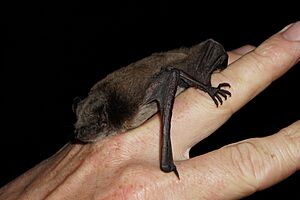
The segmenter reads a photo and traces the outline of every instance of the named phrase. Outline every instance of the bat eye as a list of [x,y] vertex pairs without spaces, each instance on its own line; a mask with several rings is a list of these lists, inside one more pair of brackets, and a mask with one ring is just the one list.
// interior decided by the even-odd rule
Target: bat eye
[[100,127],[103,128],[107,127],[107,123],[108,122],[104,121],[102,123],[101,121]]
[[105,112],[101,112],[100,115],[99,126],[102,128],[104,128],[108,126],[107,117],[106,113]]

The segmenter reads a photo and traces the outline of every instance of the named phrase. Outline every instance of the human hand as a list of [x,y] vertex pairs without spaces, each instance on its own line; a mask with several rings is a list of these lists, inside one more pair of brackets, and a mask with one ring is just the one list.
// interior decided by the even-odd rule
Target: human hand
[[213,75],[213,85],[222,82],[230,82],[232,97],[217,109],[207,95],[195,89],[191,88],[177,97],[174,106],[172,122],[172,132],[173,156],[180,175],[180,180],[172,173],[162,173],[159,167],[160,141],[160,121],[157,115],[141,126],[126,133],[113,136],[92,144],[68,144],[59,152],[4,187],[0,191],[0,199],[129,199],[235,199],[247,196],[254,192],[264,189],[282,180],[300,168],[300,120],[270,137],[248,139],[197,157],[189,159],[189,151],[193,145],[207,137],[223,124],[230,116],[270,84],[274,80],[282,75],[300,59],[300,22],[296,22],[294,27],[285,32],[277,33],[253,50],[252,46],[248,46],[229,52],[231,65],[220,73]]

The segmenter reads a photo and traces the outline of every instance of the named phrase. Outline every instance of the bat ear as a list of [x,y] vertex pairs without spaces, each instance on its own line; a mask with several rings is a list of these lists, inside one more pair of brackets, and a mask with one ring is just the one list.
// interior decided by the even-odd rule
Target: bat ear
[[78,96],[73,99],[72,109],[75,114],[76,112],[76,108],[77,110],[78,105],[81,101],[81,98]]

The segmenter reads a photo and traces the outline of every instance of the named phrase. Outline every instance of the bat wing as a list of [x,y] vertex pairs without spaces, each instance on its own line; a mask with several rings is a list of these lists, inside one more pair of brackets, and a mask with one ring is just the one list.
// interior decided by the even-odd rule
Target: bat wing
[[218,70],[222,70],[227,67],[228,63],[228,56],[225,50],[221,44],[211,39],[209,39],[199,44],[191,49],[191,52],[188,59],[188,68],[187,72],[194,77],[199,81],[200,81],[206,85],[211,85],[211,76],[214,71]]

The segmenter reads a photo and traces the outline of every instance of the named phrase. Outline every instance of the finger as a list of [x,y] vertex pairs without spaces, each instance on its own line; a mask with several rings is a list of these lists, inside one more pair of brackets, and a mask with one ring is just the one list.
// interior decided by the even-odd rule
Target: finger
[[[208,96],[199,90],[191,89],[179,96],[174,107],[173,128],[174,148],[183,151],[183,155],[187,156],[190,148],[204,138],[213,132],[219,127],[236,111],[256,96],[260,92],[294,65],[300,57],[300,41],[293,41],[287,40],[284,36],[282,32],[276,34],[264,42],[257,48],[234,62],[226,69],[221,73],[213,75],[213,85],[217,85],[218,83],[227,82],[231,84],[230,90],[232,97],[225,101],[221,107],[217,108]],[[300,22],[298,22],[294,28],[300,29]]]
[[255,49],[255,46],[249,45],[245,45],[236,49],[235,49],[231,51],[240,55],[244,55]]
[[230,64],[235,61],[239,59],[242,56],[246,54],[255,49],[255,47],[251,45],[245,45],[243,46],[238,48],[230,51],[228,53],[229,59],[228,63]]
[[218,150],[209,153],[177,164],[177,168],[181,173],[180,187],[193,188],[199,188],[199,190],[188,190],[193,193],[192,199],[238,199],[271,186],[284,179],[296,171],[300,169],[300,120],[274,135],[263,138],[255,138],[246,140],[226,146]]
[[[213,132],[219,127],[237,110],[253,98],[274,80],[283,74],[295,64],[300,57],[300,41],[292,41],[285,38],[285,32],[280,32],[269,38],[258,47],[234,62],[230,66],[220,73],[214,74],[213,79],[213,85],[218,85],[218,83],[227,82],[231,85],[230,91],[233,95],[225,101],[222,106],[216,107],[208,95],[198,90],[191,88],[186,91],[177,97],[174,105],[171,131],[172,135],[173,153],[175,159],[180,160],[188,158],[190,148]],[[149,136],[143,135],[144,139],[148,141],[152,141],[159,144],[160,132],[160,121],[157,116],[150,120],[148,125],[143,128],[147,129]],[[288,30],[292,28],[300,29],[300,21]]]
[[[290,41],[285,38],[283,31],[271,37],[250,53],[242,57],[221,73],[216,75],[214,81],[227,81],[231,83],[232,88],[233,98],[231,98],[232,102],[229,106],[233,113],[264,89],[298,62],[300,51],[300,40],[296,41]],[[300,28],[300,21],[293,28]],[[235,92],[238,95],[234,95]],[[300,36],[300,29],[299,34]]]

